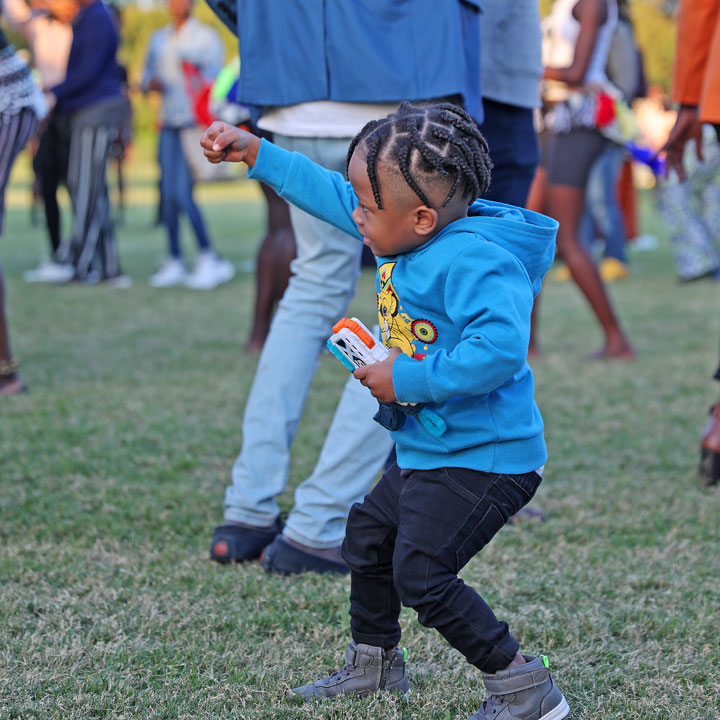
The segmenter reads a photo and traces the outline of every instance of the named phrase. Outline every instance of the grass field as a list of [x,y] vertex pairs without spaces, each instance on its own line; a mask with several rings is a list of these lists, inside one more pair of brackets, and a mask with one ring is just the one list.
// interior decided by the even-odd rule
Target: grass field
[[[221,568],[206,559],[212,528],[221,518],[223,491],[241,441],[241,414],[258,357],[244,354],[254,290],[249,272],[210,294],[148,288],[147,279],[164,253],[164,235],[152,226],[154,185],[147,164],[133,170],[133,205],[119,234],[122,261],[136,285],[125,291],[94,287],[42,287],[23,284],[21,271],[35,265],[44,248],[43,232],[29,227],[22,168],[17,172],[0,253],[5,272],[13,343],[31,393],[0,401],[0,719],[181,718],[464,720],[477,709],[483,695],[479,675],[433,631],[423,629],[408,609],[402,615],[413,693],[406,702],[390,697],[300,707],[283,700],[284,690],[338,668],[348,639],[348,578],[309,576],[290,579],[267,576],[257,563]],[[544,652],[578,720],[712,720],[720,716],[720,491],[700,489],[696,477],[699,438],[717,389],[710,379],[718,348],[718,286],[708,281],[680,287],[674,279],[670,250],[659,221],[646,202],[643,228],[661,237],[658,250],[633,254],[634,278],[611,288],[612,297],[640,354],[634,363],[585,363],[578,359],[601,343],[596,325],[574,286],[549,282],[543,295],[542,340],[546,355],[533,363],[551,458],[537,502],[547,513],[546,523],[506,528],[463,572],[514,630],[527,652]],[[255,188],[204,188],[201,197],[217,248],[239,265],[252,260],[264,219]],[[290,488],[280,501],[289,510],[293,487],[310,473],[346,375],[335,359],[323,357],[295,444]],[[372,320],[372,275],[364,272],[352,313]]]

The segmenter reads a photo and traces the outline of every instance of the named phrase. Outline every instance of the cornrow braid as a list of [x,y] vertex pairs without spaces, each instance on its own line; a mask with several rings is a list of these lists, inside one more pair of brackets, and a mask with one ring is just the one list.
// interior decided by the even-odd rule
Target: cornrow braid
[[377,170],[378,160],[384,165],[393,163],[411,189],[425,205],[431,206],[429,195],[436,187],[449,187],[440,207],[446,206],[459,190],[463,197],[470,196],[470,202],[488,190],[492,166],[487,143],[474,121],[465,110],[451,103],[422,104],[416,105],[404,101],[396,112],[383,119],[370,121],[352,141],[347,156],[346,167],[359,146],[365,150],[368,175],[378,209],[383,209]]

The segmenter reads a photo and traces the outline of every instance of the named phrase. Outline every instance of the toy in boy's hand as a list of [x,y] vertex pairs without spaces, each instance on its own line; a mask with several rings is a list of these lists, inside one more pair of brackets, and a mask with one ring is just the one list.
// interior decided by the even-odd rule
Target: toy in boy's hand
[[[389,357],[389,351],[374,338],[366,326],[356,318],[343,318],[333,328],[333,334],[327,341],[327,348],[352,372],[357,368],[383,361]],[[442,435],[446,428],[444,421],[435,413],[425,408],[423,404],[416,403],[380,402],[378,413],[374,416],[374,420],[389,430],[398,430],[403,426],[407,416],[414,415],[429,434],[436,436]]]
[[390,354],[384,346],[374,339],[367,327],[357,318],[342,318],[333,328],[333,334],[327,342],[327,347],[351,372],[360,367],[385,360]]

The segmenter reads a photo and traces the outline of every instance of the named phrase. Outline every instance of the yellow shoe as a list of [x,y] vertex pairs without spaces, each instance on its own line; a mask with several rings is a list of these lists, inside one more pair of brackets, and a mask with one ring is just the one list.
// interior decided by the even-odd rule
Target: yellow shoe
[[551,280],[555,282],[566,282],[571,279],[571,275],[568,267],[564,264],[559,264],[557,268],[552,272],[551,276]]
[[628,266],[624,263],[613,257],[606,257],[601,262],[599,270],[600,275],[604,282],[609,283],[619,280],[628,278],[631,276],[631,272]]

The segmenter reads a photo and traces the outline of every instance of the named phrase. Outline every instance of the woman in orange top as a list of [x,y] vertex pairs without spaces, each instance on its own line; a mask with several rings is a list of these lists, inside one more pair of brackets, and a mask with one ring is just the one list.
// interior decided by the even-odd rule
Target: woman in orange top
[[[685,145],[690,138],[696,139],[698,158],[702,160],[701,130],[704,123],[713,124],[720,141],[720,0],[681,0],[678,18],[677,48],[674,71],[673,97],[680,105],[677,119],[664,148],[667,152],[667,167],[676,171],[681,180],[686,179],[682,160]],[[711,418],[701,442],[700,476],[703,484],[712,485],[720,483],[720,401],[711,410]],[[713,377],[720,381],[720,366]]]

